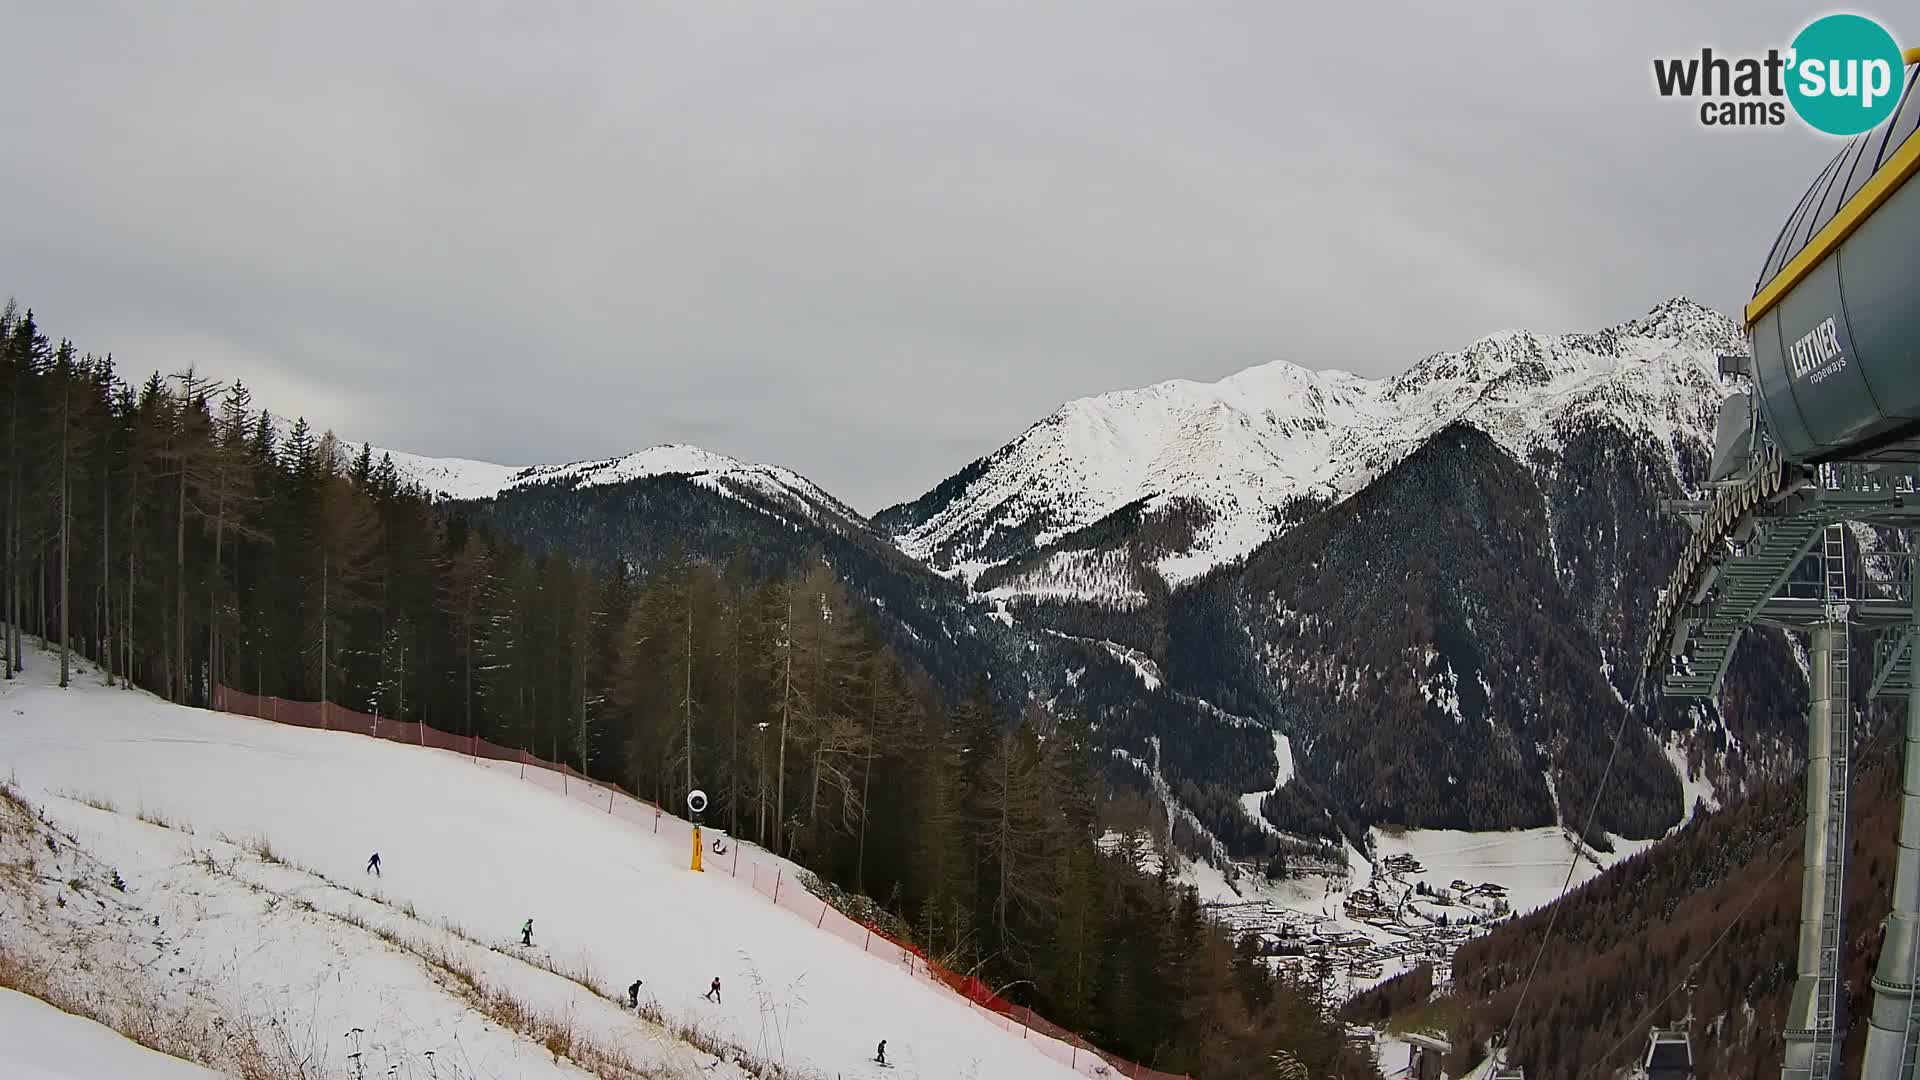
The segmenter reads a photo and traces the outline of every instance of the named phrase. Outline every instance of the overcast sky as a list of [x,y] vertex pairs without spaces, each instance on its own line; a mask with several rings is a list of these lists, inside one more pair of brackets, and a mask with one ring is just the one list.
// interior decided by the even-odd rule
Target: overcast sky
[[[673,440],[798,469],[865,511],[917,494],[1070,398],[1177,377],[1210,380],[1270,359],[1383,375],[1502,327],[1559,331],[1613,325],[1681,292],[1731,312],[1746,300],[1773,234],[1834,146],[1801,127],[1706,130],[1692,106],[1653,94],[1652,57],[1781,45],[1820,8],[1781,2],[1539,4],[1053,3],[365,3],[275,3],[6,3],[0,85],[0,290],[35,308],[49,332],[115,355],[130,375],[185,366],[254,385],[258,403],[388,447],[518,464],[586,459]],[[1872,10],[1905,44],[1920,40],[1885,3]]]

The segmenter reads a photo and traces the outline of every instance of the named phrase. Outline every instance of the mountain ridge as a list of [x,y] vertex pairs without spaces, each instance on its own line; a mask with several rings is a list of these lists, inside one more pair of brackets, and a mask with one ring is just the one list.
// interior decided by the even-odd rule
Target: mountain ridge
[[[1188,545],[1156,553],[1151,567],[1172,586],[1247,554],[1275,534],[1292,500],[1338,501],[1353,494],[1451,422],[1462,421],[1483,429],[1521,460],[1538,447],[1557,445],[1580,420],[1605,419],[1670,443],[1677,431],[1707,431],[1724,388],[1717,375],[1716,353],[1745,350],[1733,320],[1681,296],[1600,332],[1549,335],[1511,329],[1484,336],[1463,349],[1432,353],[1398,374],[1376,379],[1278,361],[1246,369],[1213,383],[1173,380],[1069,401],[997,450],[974,461],[925,495],[875,513],[872,520],[910,554],[969,581],[1136,504],[1148,516],[1198,502],[1203,511]],[[1002,588],[996,594],[1019,595],[1022,588]]]
[[[748,486],[764,495],[819,507],[845,522],[875,529],[934,571],[973,584],[987,571],[1134,507],[1147,514],[1199,501],[1210,519],[1196,548],[1162,557],[1154,568],[1176,585],[1248,553],[1271,536],[1291,500],[1337,501],[1349,496],[1447,425],[1458,420],[1483,429],[1521,460],[1580,420],[1600,415],[1668,441],[1677,429],[1709,430],[1722,386],[1711,362],[1715,352],[1746,350],[1734,320],[1680,295],[1600,332],[1549,335],[1521,329],[1495,330],[1461,349],[1430,353],[1399,373],[1375,379],[1278,360],[1240,370],[1211,383],[1178,378],[1071,399],[990,454],[977,458],[917,497],[865,515],[794,469],[746,461],[685,443],[664,443],[610,457],[521,466],[382,448],[402,474],[441,498],[468,502],[539,483],[599,487],[654,476],[703,477],[720,491]],[[1660,407],[1636,425],[1634,414],[1650,403]]]

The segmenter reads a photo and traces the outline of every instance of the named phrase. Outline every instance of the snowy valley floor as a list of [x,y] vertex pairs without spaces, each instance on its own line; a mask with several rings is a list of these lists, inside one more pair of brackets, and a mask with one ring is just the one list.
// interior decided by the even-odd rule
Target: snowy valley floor
[[[1089,1072],[1055,1062],[942,989],[769,903],[744,878],[687,872],[683,854],[631,823],[451,753],[171,706],[143,693],[105,688],[99,672],[82,666],[65,692],[51,685],[58,662],[34,653],[23,678],[0,688],[0,768],[12,797],[0,807],[0,961],[47,985],[22,989],[231,1075],[326,1077],[747,1077],[736,1056],[782,1065],[792,1077],[1068,1077]],[[70,1075],[195,1076],[193,1067],[100,1037],[75,1039],[98,1053],[145,1053],[152,1068],[79,1069]],[[42,1046],[0,1043],[0,1076],[49,1076]],[[624,987],[637,977],[654,1024],[625,1008]],[[701,998],[714,976],[724,983],[721,1005]],[[867,1060],[883,1037],[894,1069]],[[534,947],[521,947],[517,928],[534,918]],[[363,866],[378,849],[385,876],[368,877]]]

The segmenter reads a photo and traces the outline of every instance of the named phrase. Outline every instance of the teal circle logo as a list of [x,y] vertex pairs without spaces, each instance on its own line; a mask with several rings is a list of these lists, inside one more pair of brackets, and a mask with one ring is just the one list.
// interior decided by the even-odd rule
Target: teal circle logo
[[1892,36],[1876,22],[1857,14],[1835,14],[1818,19],[1801,30],[1792,43],[1787,95],[1797,114],[1809,125],[1829,135],[1850,136],[1873,129],[1886,120],[1898,106],[1904,83],[1902,52]]

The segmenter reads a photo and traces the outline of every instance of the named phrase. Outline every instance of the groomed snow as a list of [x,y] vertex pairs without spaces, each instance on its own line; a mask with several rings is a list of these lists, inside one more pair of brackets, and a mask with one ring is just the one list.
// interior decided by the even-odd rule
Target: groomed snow
[[1243,794],[1240,801],[1249,818],[1271,832],[1278,832],[1261,814],[1260,803],[1270,793],[1276,793],[1294,777],[1294,762],[1288,736],[1278,732],[1272,732],[1277,776],[1271,789]]
[[0,1074],[11,1080],[217,1080],[220,1074],[147,1048],[92,1020],[71,1015],[33,997],[0,987]]
[[[294,864],[386,902],[375,906],[319,885],[309,894],[331,903],[365,903],[381,919],[410,904],[423,924],[447,920],[505,951],[479,950],[522,988],[545,975],[513,960],[521,921],[533,917],[535,951],[561,965],[587,964],[610,987],[641,977],[666,1014],[749,1050],[768,1045],[790,1065],[820,1076],[1067,1077],[1078,1074],[972,1009],[960,998],[880,955],[818,930],[754,890],[747,876],[688,872],[685,850],[580,799],[570,798],[452,753],[172,706],[143,693],[105,689],[89,671],[67,692],[49,686],[53,661],[35,653],[26,679],[0,688],[0,762],[24,795],[125,862],[129,896],[150,896],[186,860],[185,847],[216,846],[210,837],[265,838],[300,880],[312,880]],[[444,1037],[452,1021],[390,990],[402,969],[422,978],[419,964],[339,966],[296,950],[272,953],[295,998],[300,984],[334,987],[323,1001],[332,1042],[356,1016],[405,1028],[422,1047]],[[259,933],[218,914],[207,954],[220,954],[219,932],[237,935],[226,947],[239,953],[260,945]],[[126,816],[135,808],[193,826],[190,838]],[[112,815],[60,799],[61,792],[114,800],[124,813]],[[902,1073],[864,1064],[882,1037]],[[701,999],[713,977],[722,978],[724,1005]],[[236,986],[236,1009],[265,996],[242,983]],[[384,877],[366,877],[367,855],[382,854]],[[485,1075],[534,1075],[516,1067]]]

